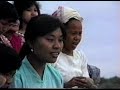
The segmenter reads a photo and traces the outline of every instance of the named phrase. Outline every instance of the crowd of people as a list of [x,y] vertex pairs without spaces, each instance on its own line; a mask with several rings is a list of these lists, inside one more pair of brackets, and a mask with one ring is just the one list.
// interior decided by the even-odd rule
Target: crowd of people
[[13,1],[13,3],[11,3],[7,1],[0,1],[0,12],[2,12],[0,15],[0,61],[1,59],[0,68],[0,88],[87,88],[96,89],[100,81],[100,69],[95,66],[93,66],[89,65],[87,61],[88,61],[85,55],[82,51],[76,49],[77,46],[80,42],[82,38],[82,24],[83,18],[78,11],[69,7],[63,6],[59,6],[57,10],[53,12],[53,15],[43,14],[40,11],[41,7],[37,1]]

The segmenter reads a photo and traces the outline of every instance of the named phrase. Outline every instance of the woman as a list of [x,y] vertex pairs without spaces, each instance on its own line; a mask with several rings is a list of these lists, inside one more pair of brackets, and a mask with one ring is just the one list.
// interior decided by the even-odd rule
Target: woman
[[57,57],[62,49],[63,45],[63,39],[65,35],[64,28],[61,22],[57,19],[49,15],[43,14],[42,14],[39,16],[33,17],[28,24],[26,29],[25,36],[25,42],[22,49],[21,50],[20,55],[21,59],[23,59],[22,65],[18,71],[16,72],[14,84],[15,84],[15,88],[63,88],[63,80],[61,74],[53,67],[49,64],[47,63],[53,63],[56,61]]
[[[6,1],[2,1],[1,3],[0,1],[0,12],[2,12],[0,15],[0,42],[5,44],[10,47],[13,48],[14,48],[18,53],[20,49],[22,45],[21,46],[22,39],[19,37],[18,36],[16,33],[19,29],[19,25],[20,25],[18,14],[14,6],[15,5],[13,5],[10,3]],[[12,38],[15,37],[15,39]]]
[[89,76],[87,68],[87,60],[85,56],[82,51],[75,50],[77,46],[81,40],[82,36],[82,21],[83,19],[79,13],[75,10],[71,8],[67,7],[59,7],[53,14],[53,16],[59,18],[64,25],[65,25],[66,35],[65,39],[64,40],[64,44],[63,49],[59,56],[58,56],[57,60],[54,64],[55,68],[56,68],[61,71],[62,74],[64,78],[64,87],[67,88],[71,88],[75,87],[80,88],[96,88],[96,86],[94,84],[93,80],[89,78]]
[[17,19],[17,20],[11,23],[10,22],[11,26],[8,31],[4,34],[6,38],[7,38],[10,43],[10,46],[14,49],[15,49],[17,53],[19,53],[21,48],[23,44],[22,36],[21,36],[15,32],[18,32],[20,23],[19,19]]
[[16,7],[18,14],[20,18],[20,29],[18,33],[19,34],[23,36],[24,36],[24,35],[27,25],[31,18],[36,16],[40,15],[40,9],[39,4],[35,1],[14,1],[14,6]]

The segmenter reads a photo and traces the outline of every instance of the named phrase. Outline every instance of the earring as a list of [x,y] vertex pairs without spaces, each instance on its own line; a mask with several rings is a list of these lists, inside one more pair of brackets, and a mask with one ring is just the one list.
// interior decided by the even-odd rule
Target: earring
[[31,52],[33,52],[33,49],[31,49]]

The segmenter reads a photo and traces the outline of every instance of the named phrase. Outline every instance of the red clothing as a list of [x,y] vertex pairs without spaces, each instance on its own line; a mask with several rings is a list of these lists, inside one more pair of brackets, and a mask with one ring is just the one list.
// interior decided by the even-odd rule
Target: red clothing
[[19,35],[20,34],[15,33],[10,40],[10,42],[13,48],[19,53],[24,42],[24,37]]

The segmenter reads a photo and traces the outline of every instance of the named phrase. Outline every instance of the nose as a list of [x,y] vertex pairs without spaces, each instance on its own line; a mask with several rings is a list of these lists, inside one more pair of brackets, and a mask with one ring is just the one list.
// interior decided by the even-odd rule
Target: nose
[[35,11],[32,11],[31,15],[32,13],[32,17],[34,17],[38,15],[39,14]]
[[63,47],[63,43],[58,41],[55,41],[54,45],[52,46],[56,49],[61,49]]

